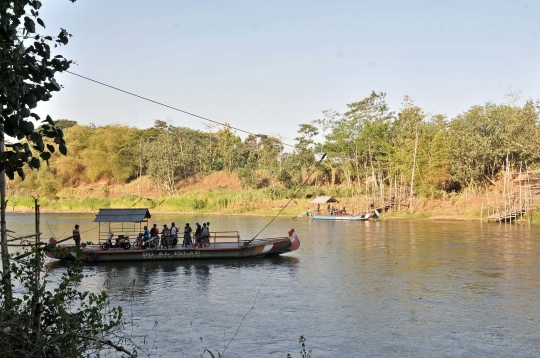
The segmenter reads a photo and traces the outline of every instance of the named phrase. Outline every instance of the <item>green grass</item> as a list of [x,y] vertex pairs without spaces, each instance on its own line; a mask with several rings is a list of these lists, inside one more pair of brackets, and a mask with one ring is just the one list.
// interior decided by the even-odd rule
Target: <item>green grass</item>
[[[114,198],[78,197],[44,198],[38,199],[43,211],[76,212],[95,212],[101,208],[148,208],[153,212],[198,213],[207,213],[229,215],[259,215],[272,216],[277,214],[289,201],[294,191],[278,188],[266,188],[262,189],[240,190],[217,190],[202,194],[191,192],[170,197],[154,198],[146,198],[135,195],[125,195]],[[382,219],[418,219],[445,216],[458,219],[480,219],[480,207],[472,205],[464,206],[462,210],[449,214],[441,207],[432,202],[431,208],[418,209],[412,214],[405,212],[398,213],[388,212],[383,214]],[[311,187],[301,190],[298,195],[280,215],[294,217],[305,212],[314,196],[325,195],[336,196],[342,200],[353,197],[349,188],[339,188],[331,190]],[[17,197],[8,197],[7,211],[34,211],[34,198],[23,196]],[[540,222],[540,211],[532,213],[532,222]],[[528,216],[523,218],[528,222]]]

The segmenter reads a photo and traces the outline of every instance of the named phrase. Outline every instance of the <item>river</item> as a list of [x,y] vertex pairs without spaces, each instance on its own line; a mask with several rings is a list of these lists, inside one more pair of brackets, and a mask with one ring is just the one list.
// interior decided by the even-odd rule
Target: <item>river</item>
[[[132,324],[129,328],[141,344],[145,335],[146,349],[156,357],[200,357],[205,349],[224,352],[224,357],[286,357],[287,353],[300,358],[299,336],[306,336],[306,346],[317,357],[424,357],[489,356],[526,357],[537,356],[540,345],[540,239],[540,225],[505,225],[458,221],[394,220],[367,222],[326,222],[301,219],[279,218],[260,237],[283,236],[294,226],[301,242],[300,250],[279,257],[236,260],[202,261],[137,262],[91,265],[84,269],[93,276],[85,281],[82,288],[92,290],[107,289],[113,305],[121,305]],[[270,218],[259,217],[154,215],[150,222],[160,224],[174,222],[182,228],[186,222],[210,221],[212,230],[239,230],[242,238],[251,238],[269,222]],[[90,214],[42,214],[41,230],[47,238],[53,233],[58,237],[69,236],[74,223],[80,224],[83,240],[92,240],[97,232]],[[8,214],[8,228],[22,235],[33,232],[33,214]],[[48,264],[52,272],[65,270],[62,264]]]

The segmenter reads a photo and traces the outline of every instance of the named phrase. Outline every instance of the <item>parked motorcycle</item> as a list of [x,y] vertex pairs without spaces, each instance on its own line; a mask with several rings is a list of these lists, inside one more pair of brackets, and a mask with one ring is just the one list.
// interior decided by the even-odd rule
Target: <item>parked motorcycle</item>
[[113,236],[111,233],[107,238],[106,241],[101,244],[101,249],[103,250],[107,250],[110,248],[122,248],[126,250],[130,250],[131,244],[128,238],[117,238],[113,244],[112,240]]
[[176,246],[178,240],[176,236],[168,235],[169,236],[162,235],[161,242],[161,248],[167,248]]

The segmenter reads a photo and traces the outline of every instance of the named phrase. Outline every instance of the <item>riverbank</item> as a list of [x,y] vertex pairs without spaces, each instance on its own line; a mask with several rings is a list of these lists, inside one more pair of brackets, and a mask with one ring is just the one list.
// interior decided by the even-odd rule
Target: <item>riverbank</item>
[[[290,200],[286,191],[279,192],[266,189],[255,190],[225,190],[211,191],[204,193],[185,193],[175,196],[156,198],[151,198],[127,194],[112,198],[96,197],[92,196],[82,197],[39,198],[41,212],[60,213],[74,212],[87,213],[94,213],[101,208],[131,208],[142,207],[150,209],[152,213],[221,215],[264,216],[273,216],[277,214],[288,204],[286,208],[281,212],[281,216],[303,217],[313,198],[297,198]],[[421,219],[444,220],[477,220],[487,216],[486,205],[482,201],[482,197],[459,195],[455,195],[444,199],[415,199],[413,213],[409,212],[407,202],[395,207],[383,214],[382,219]],[[32,212],[34,208],[34,198],[23,196],[8,197],[7,207],[9,212]],[[349,211],[354,208],[358,209],[367,208],[367,199],[363,198],[340,197],[340,207],[345,206]],[[540,215],[535,212],[532,216],[522,218],[526,221],[540,221]]]

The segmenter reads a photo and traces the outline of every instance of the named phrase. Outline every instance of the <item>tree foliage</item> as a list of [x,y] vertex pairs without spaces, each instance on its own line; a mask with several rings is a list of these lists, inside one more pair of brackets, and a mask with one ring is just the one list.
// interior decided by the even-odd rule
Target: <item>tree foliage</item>
[[[0,1],[0,122],[3,127],[0,134],[4,140],[6,136],[25,141],[6,145],[6,150],[0,157],[0,169],[4,169],[8,178],[13,179],[16,172],[23,180],[25,175],[23,167],[27,165],[30,169],[40,168],[40,159],[47,161],[55,151],[54,143],[57,147],[64,156],[67,152],[62,129],[56,127],[50,116],[42,119],[32,111],[40,101],[49,101],[53,93],[62,89],[54,78],[57,73],[68,70],[72,62],[61,55],[53,55],[51,48],[67,44],[71,35],[63,28],[56,37],[41,33],[46,24],[38,15],[42,5],[40,1],[24,0]],[[42,124],[36,129],[33,121],[37,121]],[[45,143],[44,138],[51,138],[53,143]]]
[[[11,270],[14,280],[13,291],[18,293],[13,298],[13,302],[8,302],[4,290],[0,290],[0,344],[2,348],[2,357],[80,357],[94,355],[96,348],[111,348],[103,343],[112,340],[116,342],[114,349],[120,348],[122,341],[114,338],[116,330],[120,328],[123,310],[119,307],[111,309],[108,305],[108,295],[104,292],[95,293],[79,289],[81,282],[87,275],[83,274],[80,260],[66,266],[65,272],[60,276],[50,276],[46,270],[43,277],[38,273],[44,269],[44,252],[43,247],[36,249],[34,245],[31,254],[24,259],[11,262]],[[75,249],[80,254],[80,249]]]
[[[188,181],[219,171],[227,171],[229,179],[235,172],[244,188],[284,187],[294,188],[301,184],[308,174],[316,170],[309,185],[345,185],[354,193],[374,197],[395,191],[396,187],[409,188],[413,177],[416,196],[435,197],[466,188],[473,190],[493,184],[508,163],[515,168],[536,168],[540,166],[539,104],[531,100],[525,101],[523,105],[489,103],[482,106],[474,106],[451,119],[439,114],[429,114],[406,96],[398,113],[393,113],[386,102],[384,93],[372,92],[368,97],[348,105],[348,111],[344,113],[329,110],[323,111],[322,119],[299,125],[295,149],[286,149],[279,138],[263,135],[249,135],[243,140],[227,126],[211,133],[170,125],[158,119],[153,127],[144,129],[115,125],[98,126],[73,124],[69,121],[62,121],[70,155],[65,157],[55,151],[50,160],[52,165],[44,170],[30,173],[25,182],[16,184],[17,189],[38,195],[54,197],[62,188],[103,181],[120,184],[126,183],[142,175],[147,175],[162,195],[176,195],[181,181]],[[317,166],[319,152],[327,152],[329,157]],[[221,185],[229,186],[230,180]]]

